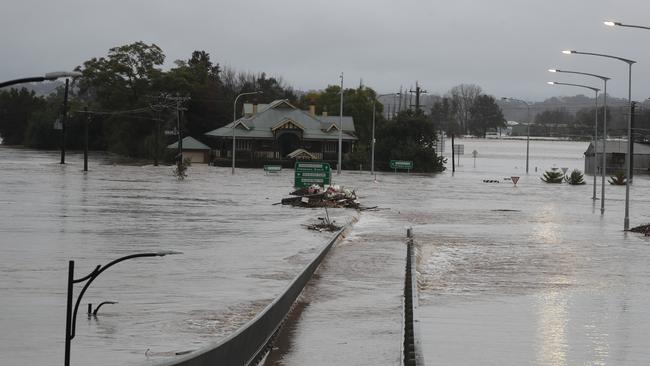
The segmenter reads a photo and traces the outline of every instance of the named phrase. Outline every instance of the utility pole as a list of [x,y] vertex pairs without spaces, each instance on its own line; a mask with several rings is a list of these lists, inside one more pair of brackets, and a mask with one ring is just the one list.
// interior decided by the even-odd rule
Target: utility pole
[[88,112],[88,110],[87,106],[83,108],[87,119],[84,128],[84,172],[88,172],[88,154],[89,140],[88,142],[89,136],[89,125],[91,121],[91,116]]
[[635,128],[635,124],[636,120],[635,115],[636,106],[637,102],[633,101],[631,104],[630,114],[631,112],[631,140],[628,142],[630,145],[629,149],[630,153],[630,172],[629,176],[627,178],[631,185],[632,183],[634,172],[634,154]]
[[[160,104],[157,105],[152,109],[157,110],[154,108],[166,108],[175,109],[176,115],[176,129],[178,141],[177,144],[178,148],[178,152],[176,157],[177,163],[179,169],[183,162],[182,149],[182,137],[181,121],[182,111],[187,109],[181,106],[186,102],[190,100],[190,97],[175,96],[173,97],[169,95],[165,94],[160,94]],[[157,163],[157,152],[156,150],[155,159]]]
[[344,91],[343,86],[344,76],[343,71],[340,76],[341,80],[340,93],[340,114],[339,135],[338,148],[339,152],[338,157],[337,171],[337,175],[341,175],[342,153],[342,141],[343,119],[343,97]]
[[404,94],[403,90],[402,92],[402,87],[400,84],[399,89],[399,104],[397,104],[397,113],[398,113],[402,111],[402,97]]
[[419,113],[420,111],[420,95],[425,93],[429,93],[427,91],[420,88],[417,81],[416,82],[416,86],[415,90],[409,90],[410,93],[415,93],[415,108],[416,113]]
[[68,107],[69,80],[66,78],[64,95],[62,119],[61,140],[61,157],[60,164],[65,164],[65,156],[66,134],[66,123]]

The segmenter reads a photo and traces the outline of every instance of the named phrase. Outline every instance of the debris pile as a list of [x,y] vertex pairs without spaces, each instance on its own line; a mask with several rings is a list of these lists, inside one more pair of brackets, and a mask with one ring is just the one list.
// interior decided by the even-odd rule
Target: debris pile
[[357,198],[355,191],[335,185],[324,188],[318,185],[313,185],[307,188],[302,188],[290,193],[291,197],[282,199],[281,203],[284,205],[291,205],[301,207],[311,207],[347,208],[362,209]]
[[643,225],[636,227],[630,229],[630,231],[643,234],[646,236],[650,236],[650,224],[646,225]]
[[342,226],[335,225],[335,220],[330,220],[329,213],[328,215],[327,207],[325,207],[325,217],[318,217],[319,223],[309,225],[305,225],[309,230],[313,230],[321,232],[325,231],[332,232],[340,230]]

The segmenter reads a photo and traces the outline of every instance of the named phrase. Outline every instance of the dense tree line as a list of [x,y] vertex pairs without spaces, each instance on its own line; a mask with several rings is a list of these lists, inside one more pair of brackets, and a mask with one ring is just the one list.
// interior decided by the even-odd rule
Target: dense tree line
[[[155,141],[165,142],[164,130],[175,126],[176,111],[171,103],[162,103],[166,107],[161,109],[161,95],[174,96],[186,96],[190,99],[182,105],[182,128],[185,133],[201,138],[204,132],[223,126],[232,120],[234,98],[238,93],[260,90],[264,93],[258,97],[260,103],[281,99],[298,100],[295,92],[279,78],[270,77],[263,73],[237,72],[214,63],[206,51],[196,51],[186,60],[177,60],[169,71],[161,70],[166,56],[156,44],[137,43],[111,48],[105,57],[92,58],[75,69],[83,74],[71,82],[69,97],[69,116],[67,125],[67,137],[68,147],[74,149],[83,146],[82,135],[84,123],[90,120],[90,148],[98,150],[106,150],[132,157],[148,157],[154,154]],[[56,92],[46,97],[38,96],[24,89],[0,90],[0,134],[4,144],[19,145],[40,148],[55,148],[59,142],[59,132],[53,129],[53,124],[62,114],[63,88],[58,88]],[[94,113],[89,117],[83,113],[84,107]],[[165,144],[161,142],[157,147],[162,150]]]

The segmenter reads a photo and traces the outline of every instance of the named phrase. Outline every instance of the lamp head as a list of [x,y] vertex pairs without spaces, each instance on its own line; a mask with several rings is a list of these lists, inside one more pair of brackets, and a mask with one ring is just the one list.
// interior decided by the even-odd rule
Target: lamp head
[[176,251],[159,251],[161,252],[157,252],[156,255],[162,257],[168,255],[183,254],[182,252]]
[[573,50],[563,50],[562,53],[567,54],[571,54],[577,52]]
[[554,83],[556,82],[550,81],[548,82],[547,83],[547,84],[552,85],[556,84]]
[[612,27],[617,26],[622,24],[619,22],[609,21],[605,21],[602,23],[607,26]]
[[56,80],[57,78],[72,77],[78,77],[82,76],[82,73],[74,71],[72,72],[64,71],[60,71],[58,72],[54,72],[46,73],[44,76],[45,79],[50,80]]
[[548,69],[549,72],[554,73],[559,72],[559,70],[555,69]]

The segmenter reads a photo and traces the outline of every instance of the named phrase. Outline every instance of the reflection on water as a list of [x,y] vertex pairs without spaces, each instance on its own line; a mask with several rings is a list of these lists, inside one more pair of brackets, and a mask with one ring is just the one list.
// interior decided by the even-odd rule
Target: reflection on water
[[536,358],[539,365],[553,365],[562,366],[567,365],[567,352],[568,347],[566,326],[568,321],[567,300],[566,296],[556,290],[550,290],[538,296],[537,313],[538,313],[537,326],[538,330],[536,344],[538,345]]

